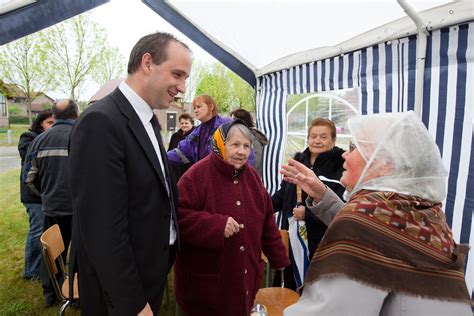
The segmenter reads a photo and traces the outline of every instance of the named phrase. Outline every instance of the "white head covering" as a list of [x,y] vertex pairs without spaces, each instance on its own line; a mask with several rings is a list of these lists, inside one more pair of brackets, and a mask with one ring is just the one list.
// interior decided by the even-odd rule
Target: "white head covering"
[[388,191],[412,195],[434,202],[441,202],[446,197],[446,179],[447,173],[442,163],[439,150],[422,122],[413,111],[402,113],[390,113],[360,116],[349,119],[348,125],[358,151],[367,163],[357,183],[350,194],[352,195],[362,189],[367,189],[381,191]]

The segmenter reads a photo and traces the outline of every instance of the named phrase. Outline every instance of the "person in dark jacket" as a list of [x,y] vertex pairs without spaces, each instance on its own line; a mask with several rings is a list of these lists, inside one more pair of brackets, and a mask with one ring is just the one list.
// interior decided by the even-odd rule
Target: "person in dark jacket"
[[260,176],[262,176],[263,148],[265,146],[268,144],[268,139],[263,133],[263,132],[256,128],[251,115],[247,110],[243,109],[238,109],[231,112],[230,115],[233,119],[238,118],[244,121],[248,126],[254,137],[252,144],[255,156],[255,161],[254,159],[253,167],[256,169]]
[[[304,152],[295,154],[294,159],[304,164],[308,167],[312,169],[315,174],[342,199],[345,190],[339,181],[343,171],[343,165],[344,161],[342,157],[344,150],[336,146],[336,129],[335,125],[332,121],[320,118],[316,118],[309,124],[307,137],[308,145]],[[282,211],[282,229],[289,229],[288,218],[292,215],[296,220],[305,220],[308,241],[309,261],[314,254],[327,228],[325,224],[313,215],[304,204],[306,197],[306,193],[302,191],[301,205],[297,205],[297,187],[293,184],[283,181],[281,187],[272,197],[273,206],[275,211]],[[285,269],[285,286],[289,288],[296,289],[296,284],[291,267]],[[279,282],[278,274],[276,274],[275,283]]]
[[[182,113],[179,117],[180,129],[172,135],[169,144],[168,151],[178,147],[178,143],[182,140],[186,138],[194,129],[194,120],[192,116],[188,113]],[[188,162],[187,164],[177,165],[172,165],[171,168],[175,176],[177,182],[185,171],[186,172],[192,164]]]
[[[55,119],[53,127],[36,138],[29,147],[23,172],[26,173],[26,182],[31,190],[41,197],[44,219],[43,232],[55,224],[59,225],[65,248],[62,254],[65,263],[71,238],[72,224],[72,194],[70,188],[68,161],[68,150],[70,134],[75,120],[78,116],[78,108],[75,102],[67,99],[58,101],[52,108]],[[46,308],[56,304],[57,298],[49,278],[44,260],[42,260],[41,278]]]
[[[25,207],[29,217],[29,228],[26,239],[23,278],[28,279],[40,279],[40,269],[42,254],[39,240],[43,230],[43,215],[41,201],[40,197],[30,192],[27,186],[24,182],[23,172],[21,170],[20,179],[20,198]],[[39,113],[29,129],[29,130],[21,134],[18,145],[18,150],[20,155],[22,170],[25,160],[27,151],[31,143],[38,135],[52,127],[54,119],[51,109],[47,109]]]

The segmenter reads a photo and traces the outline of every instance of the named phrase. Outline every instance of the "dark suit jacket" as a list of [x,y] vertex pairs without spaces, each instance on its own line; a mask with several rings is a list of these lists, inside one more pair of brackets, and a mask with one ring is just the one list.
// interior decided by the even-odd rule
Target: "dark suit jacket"
[[154,313],[158,315],[168,271],[170,214],[176,219],[177,191],[174,178],[171,189],[173,198],[169,198],[165,185],[165,180],[155,151],[147,133],[134,109],[118,88],[108,96],[97,102],[81,115],[72,133],[70,147],[70,165],[74,212],[73,223],[75,232],[73,237],[77,251],[79,271],[79,286],[82,315],[136,315],[149,302]]

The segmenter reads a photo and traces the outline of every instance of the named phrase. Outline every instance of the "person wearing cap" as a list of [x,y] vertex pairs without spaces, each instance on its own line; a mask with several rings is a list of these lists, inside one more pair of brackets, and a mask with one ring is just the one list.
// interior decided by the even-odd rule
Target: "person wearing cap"
[[298,302],[284,310],[284,316],[334,315],[471,315],[470,298],[464,276],[464,263],[467,246],[455,244],[440,203],[446,198],[446,173],[438,148],[420,119],[412,112],[368,115],[352,118],[347,122],[355,144],[354,149],[344,154],[344,172],[340,180],[349,192],[346,205],[308,169],[302,164],[292,160],[281,171],[286,181],[297,184],[310,196],[305,203],[320,219],[329,225],[307,272],[303,293]]
[[236,120],[222,125],[214,132],[212,139],[213,150],[210,154],[191,167],[182,177],[178,184],[179,194],[179,227],[181,234],[181,249],[175,261],[175,293],[177,308],[177,315],[218,315],[235,316],[248,315],[253,305],[255,296],[261,284],[264,265],[261,255],[262,251],[268,258],[272,268],[280,269],[290,264],[286,251],[275,223],[271,201],[256,170],[248,164],[252,139],[252,134],[243,121]]

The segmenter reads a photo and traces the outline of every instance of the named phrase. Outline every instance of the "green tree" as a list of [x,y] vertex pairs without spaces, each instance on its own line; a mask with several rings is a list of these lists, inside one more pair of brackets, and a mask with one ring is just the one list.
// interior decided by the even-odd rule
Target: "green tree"
[[230,78],[232,87],[233,94],[233,99],[231,103],[232,105],[232,110],[239,108],[243,108],[251,112],[255,111],[255,90],[245,81],[240,77],[233,72],[229,71],[228,70]]
[[255,107],[255,100],[254,89],[238,76],[220,63],[214,63],[214,64],[203,66],[199,80],[195,90],[195,95],[207,94],[213,97],[222,112],[227,112],[239,108],[244,108],[250,111],[253,111]]
[[125,65],[125,60],[123,55],[119,52],[118,48],[106,47],[103,52],[102,58],[98,59],[97,65],[94,70],[93,78],[96,83],[103,85],[113,80],[126,76]]
[[79,100],[81,91],[85,82],[90,79],[96,68],[100,66],[108,51],[107,35],[105,29],[101,28],[98,24],[90,20],[90,15],[85,13],[65,21],[50,28],[41,33],[44,47],[47,51],[52,67],[55,72],[55,78],[58,88],[72,99]]
[[21,109],[16,105],[10,105],[8,108],[8,112],[9,116],[16,116],[20,115],[21,111]]
[[6,82],[18,86],[26,97],[27,109],[30,125],[32,122],[31,103],[34,96],[36,96],[36,92],[40,92],[46,89],[51,90],[55,88],[52,82],[52,68],[49,62],[47,54],[41,44],[40,35],[35,33],[0,47],[0,76]]

